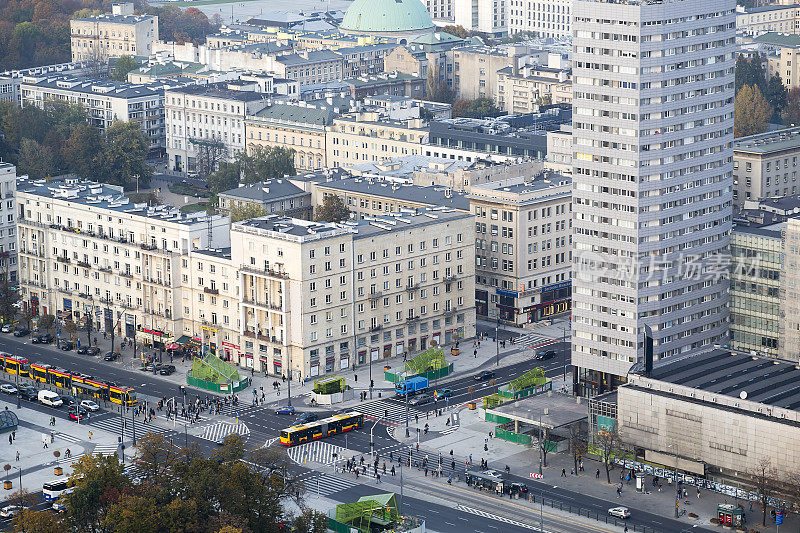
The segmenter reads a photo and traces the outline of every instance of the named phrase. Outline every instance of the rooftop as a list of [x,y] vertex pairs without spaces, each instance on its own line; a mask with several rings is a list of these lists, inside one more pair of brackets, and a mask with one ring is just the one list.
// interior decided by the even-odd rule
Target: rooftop
[[367,217],[363,220],[347,222],[341,225],[355,229],[354,240],[372,237],[382,234],[406,230],[411,228],[437,224],[447,221],[468,218],[472,219],[474,215],[443,207],[434,207],[417,210],[404,209],[399,212],[391,213],[377,217]]
[[343,56],[331,50],[322,49],[324,50],[313,50],[305,52],[302,54],[295,53],[278,56],[275,59],[276,61],[289,66],[301,65],[313,62],[333,61],[342,59]]
[[329,125],[337,115],[331,107],[323,106],[306,106],[286,104],[273,104],[257,112],[250,117],[265,120],[272,120],[291,123],[313,124],[321,126]]
[[119,24],[135,24],[155,18],[153,15],[125,15],[103,14],[84,18],[74,19],[75,21],[88,22],[105,22]]
[[734,151],[761,154],[781,151],[791,149],[800,149],[800,127],[793,127],[739,138],[735,139],[733,143]]
[[195,96],[200,96],[220,98],[245,102],[255,101],[263,99],[266,96],[262,93],[251,91],[230,89],[227,82],[220,82],[218,83],[182,86],[170,89],[173,92]]
[[443,186],[418,186],[408,183],[398,183],[384,179],[376,178],[364,178],[355,177],[339,180],[319,182],[317,186],[346,192],[355,193],[384,198],[391,198],[399,201],[432,206],[442,206],[464,211],[469,210],[469,203],[467,197],[462,193]]
[[388,176],[398,178],[410,178],[415,171],[436,172],[452,172],[460,168],[468,168],[474,164],[469,162],[438,157],[421,155],[409,155],[378,162],[371,162],[345,166],[355,174],[362,175]]
[[753,37],[753,41],[759,43],[787,47],[800,47],[800,35],[795,34],[772,32],[767,32],[757,37]]
[[554,172],[543,172],[532,179],[526,180],[522,177],[511,178],[504,180],[492,181],[471,187],[471,193],[467,196],[484,199],[494,193],[506,193],[523,196],[527,194],[567,185],[571,184],[571,177],[562,175]]
[[785,226],[785,221],[767,225],[754,225],[735,223],[732,228],[732,236],[738,234],[754,235],[776,239],[782,239],[782,231]]
[[257,201],[273,201],[285,198],[291,198],[304,195],[309,194],[286,179],[270,179],[259,183],[245,185],[219,193],[219,196]]
[[219,259],[231,259],[231,250],[230,246],[225,248],[209,249],[194,250],[193,253],[200,254]]
[[585,399],[572,397],[567,395],[549,392],[550,393],[533,395],[511,402],[501,404],[487,410],[487,412],[505,417],[517,421],[536,426],[540,425],[547,429],[554,429],[572,424],[581,420],[585,420],[587,416],[587,404]]
[[[175,207],[168,205],[149,206],[145,203],[132,203],[128,197],[124,195],[122,187],[69,177],[47,181],[43,179],[39,180],[33,180],[26,177],[20,177],[17,182],[17,194],[25,193],[51,199],[83,205],[93,209],[100,209],[114,211],[118,213],[155,219],[165,222],[188,225],[207,225],[208,215],[202,212],[183,214]],[[215,220],[223,217],[217,215],[212,215]]]
[[177,83],[173,85],[163,82],[148,84],[134,84],[126,82],[119,82],[107,79],[97,80],[68,76],[52,76],[48,77],[30,77],[22,79],[24,84],[38,87],[69,91],[120,98],[131,98],[161,95],[165,88],[177,88],[182,85]]
[[758,13],[790,9],[795,9],[800,7],[800,4],[793,4],[789,5],[771,5],[756,7],[745,8],[743,12],[737,12],[737,14],[747,14]]

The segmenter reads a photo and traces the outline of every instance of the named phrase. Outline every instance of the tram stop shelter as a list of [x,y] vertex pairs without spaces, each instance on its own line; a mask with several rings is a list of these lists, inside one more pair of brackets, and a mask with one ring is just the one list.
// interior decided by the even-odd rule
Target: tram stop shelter
[[5,411],[0,411],[0,433],[5,432],[11,431],[15,431],[19,424],[19,420],[16,414],[12,411],[8,410],[3,410]]
[[424,521],[411,517],[400,515],[398,510],[397,495],[393,493],[386,493],[361,497],[355,502],[338,505],[328,513],[328,530],[340,533],[351,533],[355,531],[362,533],[369,533],[385,531],[412,533],[421,533],[425,531]]
[[570,431],[580,428],[584,430],[588,422],[587,404],[582,398],[549,391],[547,393],[530,396],[515,401],[503,403],[486,409],[486,420],[498,423],[495,429],[495,437],[520,444],[529,445],[534,444],[538,439],[541,431],[547,451],[564,451],[568,445]]

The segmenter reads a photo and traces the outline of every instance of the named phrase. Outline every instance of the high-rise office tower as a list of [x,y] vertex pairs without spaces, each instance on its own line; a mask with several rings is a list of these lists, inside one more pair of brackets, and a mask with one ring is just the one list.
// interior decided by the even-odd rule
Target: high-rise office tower
[[655,359],[694,352],[727,341],[727,258],[731,223],[735,13],[735,0],[575,1],[573,23],[573,185],[574,238],[573,261],[573,337],[572,362],[577,368],[578,393],[592,395],[616,387],[644,352],[644,325],[652,329]]

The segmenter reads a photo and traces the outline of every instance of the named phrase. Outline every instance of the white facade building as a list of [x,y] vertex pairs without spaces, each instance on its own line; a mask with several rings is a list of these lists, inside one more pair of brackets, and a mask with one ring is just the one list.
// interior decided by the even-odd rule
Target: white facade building
[[502,37],[508,33],[508,11],[507,0],[453,0],[454,23],[468,30],[482,32],[494,37]]
[[112,6],[112,13],[79,19],[70,20],[72,61],[106,61],[109,57],[132,56],[149,56],[153,51],[153,43],[159,40],[158,27],[158,17],[150,15],[135,15],[133,3],[119,3]]
[[0,277],[13,282],[17,281],[17,215],[16,192],[17,175],[15,166],[4,162],[0,162]]
[[614,388],[624,380],[629,368],[643,356],[646,325],[652,329],[655,358],[689,354],[727,338],[728,282],[722,272],[728,268],[721,258],[727,253],[731,226],[734,75],[735,5],[734,0],[586,1],[574,2],[573,83],[573,211],[574,215],[572,357],[583,394],[590,395]]
[[524,32],[529,32],[538,37],[565,38],[571,37],[572,28],[571,23],[573,0],[509,0],[508,13],[508,26],[509,34]]

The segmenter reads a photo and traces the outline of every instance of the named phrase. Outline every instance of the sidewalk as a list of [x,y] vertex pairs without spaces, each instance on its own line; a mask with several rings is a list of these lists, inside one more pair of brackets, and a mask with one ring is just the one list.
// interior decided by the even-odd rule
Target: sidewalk
[[[420,433],[420,452],[430,453],[432,457],[440,453],[450,461],[449,453],[452,449],[456,464],[463,466],[467,458],[472,457],[473,464],[480,464],[481,459],[487,459],[489,468],[501,471],[508,465],[512,474],[527,478],[532,473],[538,473],[539,455],[536,445],[529,447],[515,444],[495,438],[488,439],[489,431],[494,432],[496,424],[484,421],[484,410],[479,407],[474,412],[464,408],[454,413],[458,430],[446,424],[448,416],[432,417],[428,420],[421,417],[418,424],[413,421],[410,425],[410,437],[406,439],[404,431],[399,428],[395,433],[396,440],[415,446],[417,441],[416,427],[423,428],[425,424],[430,425],[427,437]],[[617,498],[616,487],[620,480],[621,471],[618,467],[611,471],[611,484],[607,483],[606,473],[602,464],[590,458],[584,458],[584,471],[571,476],[574,465],[571,453],[549,453],[545,456],[547,465],[542,468],[544,482],[551,486],[562,488],[606,500],[609,507],[624,505],[669,518],[674,517],[675,495],[675,486],[664,482],[661,493],[652,483],[652,476],[645,476],[644,492],[637,492],[634,479],[623,484],[622,498]],[[703,490],[698,498],[696,488],[687,487],[689,504],[681,503],[680,509],[687,512],[679,519],[690,527],[714,528],[709,519],[716,517],[716,506],[720,503],[743,503],[748,527],[762,532],[776,527],[768,513],[766,529],[761,526],[760,505],[753,503],[751,512],[750,504],[722,494]],[[800,526],[800,516],[788,515],[783,522],[793,531]],[[689,512],[698,515],[697,519],[689,519]],[[562,468],[567,476],[562,478]],[[595,475],[599,468],[600,472],[599,478]],[[489,448],[484,452],[484,444]]]

